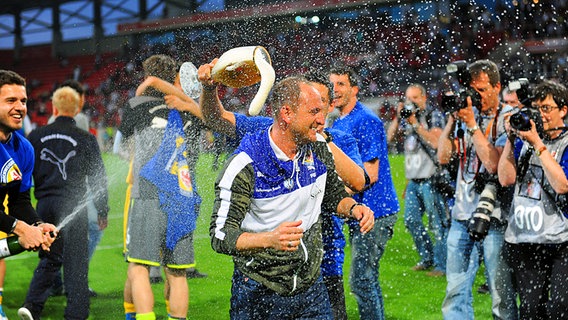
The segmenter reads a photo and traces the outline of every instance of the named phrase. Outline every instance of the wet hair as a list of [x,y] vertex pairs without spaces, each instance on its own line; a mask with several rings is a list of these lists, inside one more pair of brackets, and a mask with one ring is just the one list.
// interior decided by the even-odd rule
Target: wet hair
[[320,71],[314,70],[312,70],[305,74],[304,76],[309,82],[316,83],[326,86],[328,89],[329,102],[333,100],[333,84],[329,81],[329,77],[324,73]]
[[279,111],[283,106],[288,105],[293,111],[297,111],[297,107],[300,97],[301,90],[300,88],[301,84],[311,85],[310,83],[306,78],[299,76],[292,76],[282,80],[275,84],[272,90],[271,101],[271,105],[275,112],[275,117],[279,117],[280,113]]
[[17,85],[26,86],[26,83],[24,78],[17,73],[13,71],[9,70],[0,70],[0,88],[5,85]]
[[490,82],[491,86],[495,87],[500,81],[500,75],[499,70],[497,66],[494,62],[484,59],[486,60],[478,60],[471,64],[468,67],[472,80],[478,78],[482,72],[487,74]]
[[336,65],[331,69],[329,73],[331,74],[342,75],[347,75],[350,85],[359,87],[359,77],[357,73],[351,68],[347,66],[343,65]]
[[154,76],[173,84],[176,76],[179,69],[178,63],[172,58],[166,55],[159,54],[157,55],[153,55],[146,59],[142,64],[144,71],[145,76]]
[[63,113],[74,113],[78,109],[80,101],[80,97],[78,92],[74,88],[67,86],[63,87],[59,87],[53,94],[52,98],[53,106],[59,111]]
[[79,95],[84,95],[85,93],[85,89],[81,83],[76,80],[72,79],[68,79],[68,80],[63,81],[59,87],[70,87],[79,93]]
[[550,80],[544,80],[536,86],[533,91],[534,101],[541,101],[545,99],[550,95],[558,105],[560,109],[565,106],[568,106],[568,92],[567,88],[563,85],[557,82]]

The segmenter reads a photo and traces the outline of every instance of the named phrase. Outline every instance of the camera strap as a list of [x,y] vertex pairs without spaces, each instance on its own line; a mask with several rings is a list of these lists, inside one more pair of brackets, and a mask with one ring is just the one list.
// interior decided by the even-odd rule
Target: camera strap
[[[476,156],[478,163],[476,167],[474,176],[471,181],[466,181],[464,176],[465,166],[468,158],[467,153],[467,145],[465,141],[465,137],[463,134],[458,142],[458,154],[462,155],[460,158],[461,178],[466,184],[470,184],[475,181],[479,172],[481,165],[481,161],[477,155]],[[485,130],[484,135],[488,140],[490,135],[495,141],[497,138],[497,121],[503,106],[500,102],[499,106],[494,117],[490,121]],[[481,128],[480,121],[482,118],[481,114],[479,114],[478,124]],[[461,152],[461,148],[463,148],[463,152]]]
[[516,176],[517,181],[522,181],[522,180],[526,174],[529,166],[529,162],[534,150],[532,147],[529,147],[527,151],[519,158],[518,164],[517,177]]
[[[540,179],[534,173],[534,172],[528,169],[530,166],[529,161],[534,152],[534,148],[529,147],[527,151],[519,161],[519,170],[517,170],[517,183],[521,183],[522,180],[528,171],[532,176],[533,178]],[[564,213],[568,208],[568,202],[566,196],[558,194],[556,196],[549,191],[545,186],[541,186],[541,190],[552,200],[551,203],[555,205],[560,212],[568,218]]]

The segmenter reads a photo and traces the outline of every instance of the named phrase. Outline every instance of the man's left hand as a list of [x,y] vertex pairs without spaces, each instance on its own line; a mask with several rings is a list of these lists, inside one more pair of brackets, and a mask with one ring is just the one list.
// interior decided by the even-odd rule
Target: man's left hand
[[352,210],[352,217],[359,221],[360,229],[361,233],[364,234],[370,231],[374,226],[374,214],[371,209],[364,205],[356,205]]

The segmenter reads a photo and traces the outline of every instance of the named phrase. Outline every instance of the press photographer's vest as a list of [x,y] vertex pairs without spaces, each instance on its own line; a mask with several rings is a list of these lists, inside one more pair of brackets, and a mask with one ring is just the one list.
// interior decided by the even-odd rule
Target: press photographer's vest
[[[475,180],[478,178],[479,174],[486,170],[478,157],[470,134],[464,133],[465,150],[465,159],[464,163],[460,163],[458,174],[456,191],[455,204],[452,210],[452,218],[459,221],[469,220],[478,204],[480,196],[474,189]],[[499,113],[496,125],[493,121],[494,117],[483,117],[479,126],[481,131],[487,138],[489,142],[493,145],[499,136],[504,133],[503,116],[507,111],[504,107]],[[498,197],[492,214],[501,216],[501,205]],[[465,124],[462,129],[466,131]],[[481,115],[475,115],[477,119]],[[464,157],[462,154],[460,157]]]
[[[568,222],[559,206],[558,196],[545,176],[540,158],[533,153],[529,160],[529,166],[525,176],[516,184],[511,213],[508,214],[508,225],[505,235],[505,240],[510,243],[539,243],[543,244],[562,243],[568,241]],[[545,141],[546,146],[555,160],[559,162],[568,144],[568,132],[564,132],[561,136],[553,141]],[[524,143],[521,153],[520,160],[528,150],[528,144]]]
[[[407,179],[423,179],[430,178],[436,170],[436,165],[433,161],[431,156],[426,151],[425,141],[420,141],[418,135],[411,126],[407,124],[405,129],[406,131],[406,138],[404,143],[405,163],[405,174]],[[419,123],[427,130],[429,130],[429,124],[427,120],[428,114],[425,112],[420,112],[418,119]],[[435,155],[435,151],[431,154]]]

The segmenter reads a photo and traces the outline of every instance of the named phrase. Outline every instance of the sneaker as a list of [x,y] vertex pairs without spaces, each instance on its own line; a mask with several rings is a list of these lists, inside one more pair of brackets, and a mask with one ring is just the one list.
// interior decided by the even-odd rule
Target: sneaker
[[414,271],[426,271],[432,268],[433,266],[433,264],[429,262],[419,262],[418,264],[411,268]]
[[445,276],[445,272],[444,272],[440,270],[434,269],[426,274],[427,276],[432,277],[441,277]]
[[17,314],[21,320],[38,320],[40,319],[39,316],[33,314],[29,308],[25,306],[24,306],[19,309]]
[[192,269],[187,271],[186,276],[188,278],[206,278],[207,276],[207,274],[201,273],[196,269]]
[[97,291],[96,293],[93,289],[89,287],[88,289],[89,293],[89,296],[92,297],[96,297],[98,296]]
[[485,283],[481,285],[477,290],[478,293],[481,294],[488,294],[489,292],[489,288],[487,283]]

